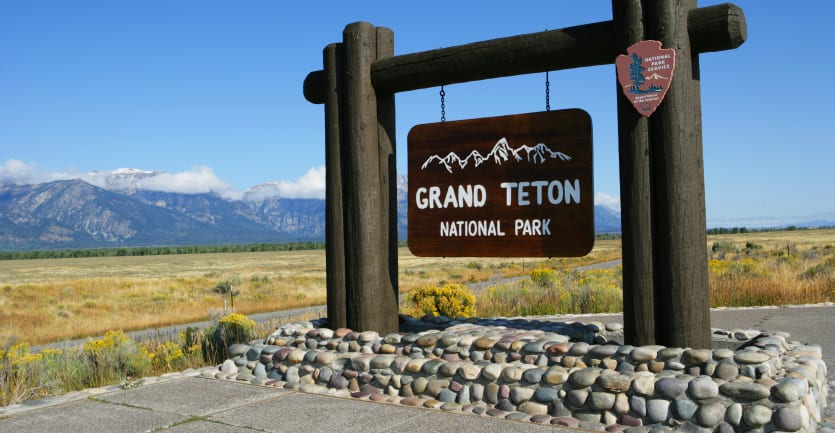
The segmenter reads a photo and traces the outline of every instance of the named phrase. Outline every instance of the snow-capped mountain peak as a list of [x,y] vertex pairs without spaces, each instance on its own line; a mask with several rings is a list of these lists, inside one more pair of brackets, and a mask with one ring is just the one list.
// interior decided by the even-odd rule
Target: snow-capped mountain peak
[[161,172],[130,168],[118,168],[118,169],[106,171],[93,171],[81,176],[82,180],[94,185],[108,190],[128,193],[132,193],[142,188],[142,180],[156,176]]

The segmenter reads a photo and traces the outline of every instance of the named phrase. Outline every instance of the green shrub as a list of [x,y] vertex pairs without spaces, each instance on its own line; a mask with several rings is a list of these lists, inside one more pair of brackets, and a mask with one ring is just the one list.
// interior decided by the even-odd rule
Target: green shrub
[[100,383],[109,383],[115,379],[122,380],[146,376],[151,371],[151,356],[145,348],[139,345],[122,331],[108,331],[102,339],[94,340],[88,340],[83,347],[83,353],[95,371],[102,375]]
[[248,343],[255,338],[255,332],[256,323],[243,314],[233,313],[222,318],[215,324],[206,329],[203,335],[201,343],[203,353],[203,357],[206,362],[217,363],[224,361],[227,357],[227,350],[229,346],[239,343]]
[[414,306],[414,311],[415,315],[428,315],[453,317],[472,317],[475,313],[475,297],[469,289],[460,284],[447,284],[442,287],[432,286],[421,288],[413,291],[409,294],[409,298]]

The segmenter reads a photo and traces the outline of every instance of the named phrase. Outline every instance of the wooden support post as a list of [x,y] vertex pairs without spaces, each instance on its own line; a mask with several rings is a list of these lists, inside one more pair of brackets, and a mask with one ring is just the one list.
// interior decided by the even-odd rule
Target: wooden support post
[[706,228],[698,53],[692,51],[688,34],[688,12],[696,7],[696,0],[644,0],[644,10],[647,38],[661,41],[664,48],[674,48],[676,52],[676,69],[664,101],[649,119],[652,151],[654,248],[656,333],[656,344],[678,347],[711,348],[706,238]]
[[[398,296],[399,278],[398,273],[397,200],[396,137],[395,94],[383,94],[377,92],[378,135],[380,158],[380,179],[382,196],[384,228],[388,227],[388,233],[385,232],[388,255],[386,264],[391,292],[391,297],[386,296],[385,303],[394,303],[394,313],[398,311]],[[394,35],[391,29],[383,27],[377,27],[376,60],[394,56]],[[396,332],[399,325],[395,323],[395,328],[392,332]]]
[[389,255],[388,251],[387,204],[382,201],[383,196],[380,151],[377,97],[371,82],[371,65],[377,54],[377,32],[369,22],[359,22],[347,25],[343,33],[344,73],[342,77],[342,98],[340,115],[343,149],[342,179],[346,260],[346,298],[347,326],[355,330],[374,330],[382,334],[396,332],[398,328],[397,303],[392,290],[388,265]]
[[324,70],[328,77],[325,107],[326,186],[326,247],[327,313],[330,328],[334,329],[347,326],[346,297],[345,253],[343,216],[342,183],[342,162],[340,134],[340,90],[339,85],[342,73],[342,44],[330,44],[325,49],[323,55]]
[[[654,304],[653,258],[652,239],[650,151],[648,119],[638,113],[623,94],[615,73],[615,87],[617,101],[620,166],[620,182],[623,270],[624,336],[626,344],[639,345],[654,344],[656,331]],[[612,5],[615,32],[619,52],[626,53],[627,47],[644,39],[643,14],[640,0],[613,0]]]

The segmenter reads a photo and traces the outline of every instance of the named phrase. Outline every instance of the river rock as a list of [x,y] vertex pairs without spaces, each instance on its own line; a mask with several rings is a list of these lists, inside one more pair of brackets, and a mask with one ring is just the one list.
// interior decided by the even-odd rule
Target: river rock
[[607,373],[603,372],[598,378],[596,383],[604,389],[611,392],[616,393],[626,392],[630,389],[632,382],[632,377],[627,375],[612,373]]
[[761,405],[751,405],[753,406],[744,407],[743,412],[743,420],[746,425],[754,428],[758,428],[765,425],[771,420],[772,412],[768,407]]
[[613,409],[615,402],[615,395],[610,393],[604,392],[592,392],[589,397],[587,404],[587,408],[600,411]]
[[600,374],[600,369],[592,367],[591,367],[576,371],[569,376],[569,381],[574,385],[578,387],[588,387],[595,383]]
[[794,378],[787,378],[771,388],[771,394],[776,400],[789,403],[797,401],[806,395],[808,387],[806,381]]
[[663,399],[651,399],[647,401],[647,415],[653,422],[657,423],[661,423],[666,421],[669,413],[670,401]]
[[770,357],[767,353],[759,351],[753,351],[747,350],[745,351],[738,351],[734,356],[734,361],[740,364],[758,364],[769,361]]
[[722,422],[725,416],[726,409],[723,404],[715,401],[701,405],[696,411],[694,419],[700,425],[704,427],[713,427]]
[[737,398],[751,400],[758,400],[767,398],[770,394],[769,389],[759,384],[750,382],[728,382],[721,385],[719,389],[722,394],[732,398]]
[[689,382],[688,387],[688,391],[691,397],[695,399],[709,399],[717,397],[719,394],[719,387],[713,379],[707,376],[700,376]]

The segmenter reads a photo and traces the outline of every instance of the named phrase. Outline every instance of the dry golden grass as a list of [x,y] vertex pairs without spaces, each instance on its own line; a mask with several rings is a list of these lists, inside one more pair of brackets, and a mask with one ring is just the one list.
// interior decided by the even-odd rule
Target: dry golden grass
[[710,280],[711,306],[747,306],[815,303],[835,301],[835,229],[770,232],[711,236],[708,243]]
[[[79,337],[102,335],[109,330],[130,330],[199,321],[217,317],[223,309],[223,298],[212,289],[223,280],[239,279],[233,290],[241,292],[235,298],[235,312],[249,314],[325,304],[326,300],[325,253],[320,250],[272,252],[0,261],[0,340],[14,340],[37,344]],[[707,249],[717,261],[720,257],[710,250],[715,242],[725,242],[739,251],[722,253],[721,262],[744,270],[718,275],[716,262],[711,262],[711,305],[758,305],[835,300],[832,274],[822,273],[811,278],[802,276],[813,266],[824,266],[835,253],[835,229],[809,231],[771,232],[708,236]],[[597,241],[594,249],[588,256],[579,258],[422,258],[411,255],[405,247],[399,250],[400,291],[406,293],[416,288],[449,283],[468,283],[530,274],[536,268],[564,269],[617,259],[621,257],[621,240]],[[757,272],[745,272],[744,260],[753,261]],[[762,246],[752,254],[746,253],[746,242]]]
[[1,337],[37,344],[72,338],[99,335],[114,329],[131,330],[205,320],[219,315],[223,308],[223,297],[213,290],[217,283],[230,278],[238,278],[241,282],[233,288],[240,293],[235,298],[235,311],[246,314],[289,309],[322,304],[326,301],[325,289],[324,251],[294,251],[287,252],[92,258],[0,261],[0,328],[5,335]]
[[[1,339],[23,341],[36,344],[104,334],[108,330],[120,329],[125,331],[205,320],[220,315],[224,299],[212,289],[220,282],[234,278],[241,280],[235,287],[235,312],[247,314],[290,309],[326,303],[325,252],[319,251],[302,251],[180,255],[0,261],[0,319]],[[573,266],[608,260],[619,257],[619,241],[602,241],[589,256],[575,259],[517,259],[421,258],[411,255],[406,247],[400,249],[400,286],[403,291],[441,282],[461,283],[521,275],[544,263],[554,266]]]
[[414,289],[431,285],[443,286],[448,283],[468,283],[500,278],[508,278],[527,274],[539,267],[562,269],[619,259],[621,255],[621,240],[601,240],[596,242],[594,248],[587,256],[575,258],[471,258],[415,257],[405,247],[399,250],[399,287],[401,293],[407,293]]

